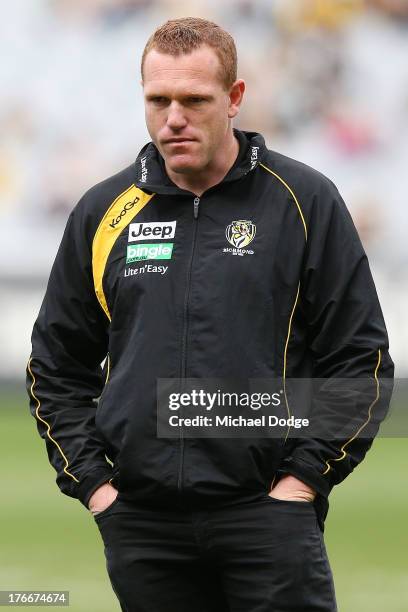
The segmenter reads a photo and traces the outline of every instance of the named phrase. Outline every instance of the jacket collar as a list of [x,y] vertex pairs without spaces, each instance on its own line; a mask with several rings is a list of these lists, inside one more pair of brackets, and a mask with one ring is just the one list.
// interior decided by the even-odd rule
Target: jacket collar
[[[170,180],[165,169],[164,161],[155,145],[150,141],[141,150],[135,162],[136,176],[135,184],[142,190],[161,194],[180,194],[191,195],[191,192],[181,189]],[[238,140],[240,147],[238,157],[224,178],[221,183],[225,183],[239,179],[255,169],[266,153],[267,150],[263,136],[254,132],[248,132],[234,129],[234,133]]]

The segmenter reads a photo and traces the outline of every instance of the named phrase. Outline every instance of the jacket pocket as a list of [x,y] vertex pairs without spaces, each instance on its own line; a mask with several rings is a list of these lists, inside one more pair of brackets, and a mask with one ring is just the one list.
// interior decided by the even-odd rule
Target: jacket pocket
[[95,514],[93,514],[94,519],[97,521],[101,518],[106,516],[110,514],[114,508],[118,505],[119,499],[119,494],[118,494],[114,501],[106,508],[103,510]]
[[284,500],[273,497],[267,493],[266,497],[269,502],[273,504],[285,506],[301,507],[303,506],[307,508],[313,507],[313,501],[288,500]]

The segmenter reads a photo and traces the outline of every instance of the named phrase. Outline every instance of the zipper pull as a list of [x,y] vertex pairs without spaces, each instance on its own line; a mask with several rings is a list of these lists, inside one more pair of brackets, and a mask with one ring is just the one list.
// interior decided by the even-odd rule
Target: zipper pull
[[200,198],[199,197],[195,197],[194,200],[194,218],[196,219],[198,218],[199,206],[200,202]]

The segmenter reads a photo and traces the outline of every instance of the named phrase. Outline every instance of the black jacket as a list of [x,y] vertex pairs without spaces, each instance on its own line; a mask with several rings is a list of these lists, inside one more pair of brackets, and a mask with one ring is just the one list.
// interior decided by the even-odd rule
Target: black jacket
[[[27,369],[27,384],[39,433],[43,437],[62,492],[86,504],[97,487],[110,479],[124,498],[160,504],[211,506],[266,494],[274,478],[289,472],[317,489],[315,504],[322,530],[330,491],[360,463],[373,440],[352,436],[345,440],[295,439],[169,439],[156,436],[156,378],[255,378],[292,377],[343,378],[362,377],[376,381],[394,376],[385,325],[364,250],[345,205],[332,182],[313,169],[266,148],[262,135],[234,130],[240,142],[240,155],[222,182],[199,197],[174,185],[165,172],[163,160],[152,142],[145,146],[134,164],[89,190],[70,215],[32,336],[32,353]],[[233,223],[245,220],[244,232]],[[107,367],[100,366],[108,353]]]

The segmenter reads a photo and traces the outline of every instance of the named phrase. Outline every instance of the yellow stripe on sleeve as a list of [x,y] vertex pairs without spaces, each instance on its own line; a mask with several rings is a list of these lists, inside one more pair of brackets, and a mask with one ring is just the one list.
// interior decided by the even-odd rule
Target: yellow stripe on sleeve
[[[297,304],[299,296],[300,290],[300,282],[298,285],[297,292],[293,307],[291,313],[288,326],[288,331],[284,351],[283,377],[283,387],[284,395],[288,418],[290,418],[291,414],[286,392],[286,380],[287,358],[287,353],[290,336],[291,333],[292,321]],[[285,438],[285,443],[289,434],[290,428],[288,424],[288,429]]]
[[[285,401],[288,417],[290,417],[290,409],[286,393],[286,381],[287,359],[288,346],[291,333],[292,322],[298,301],[300,292],[300,282],[298,285],[297,292],[291,313],[288,326],[288,331],[285,344],[283,366],[283,385]],[[307,243],[308,235],[307,228],[304,216],[299,202],[293,190],[281,176],[263,164],[258,164],[265,170],[275,177],[287,190],[290,194],[296,206],[303,226],[305,236],[305,240]],[[290,426],[288,426],[288,430],[285,437],[285,443],[290,430]]]
[[294,192],[290,186],[285,182],[283,178],[266,166],[261,163],[259,165],[276,178],[284,185],[291,195],[298,209],[299,214],[304,228],[305,238],[307,242],[308,237],[307,228],[303,213],[301,207],[297,198]]
[[347,455],[346,451],[344,450],[359,434],[369,422],[371,418],[371,411],[373,407],[377,402],[379,398],[380,394],[379,385],[379,381],[377,375],[378,369],[380,365],[381,361],[381,350],[378,350],[378,359],[376,367],[374,372],[374,376],[376,383],[376,397],[370,405],[368,409],[368,416],[366,420],[360,427],[354,435],[342,446],[340,450],[342,454],[340,457],[334,459],[330,459],[325,462],[327,467],[322,473],[323,476],[328,473],[332,467],[330,464],[331,461],[342,461]]
[[34,392],[34,387],[36,380],[31,368],[32,357],[30,359],[27,368],[32,378],[32,384],[30,388],[30,392],[32,397],[35,401],[37,405],[35,413],[36,418],[40,421],[46,426],[47,430],[47,435],[50,440],[55,444],[64,460],[65,464],[63,471],[77,483],[79,483],[79,481],[72,473],[68,471],[69,462],[57,441],[52,437],[50,432],[51,430],[50,425],[40,416],[39,412],[41,405],[40,401]]

